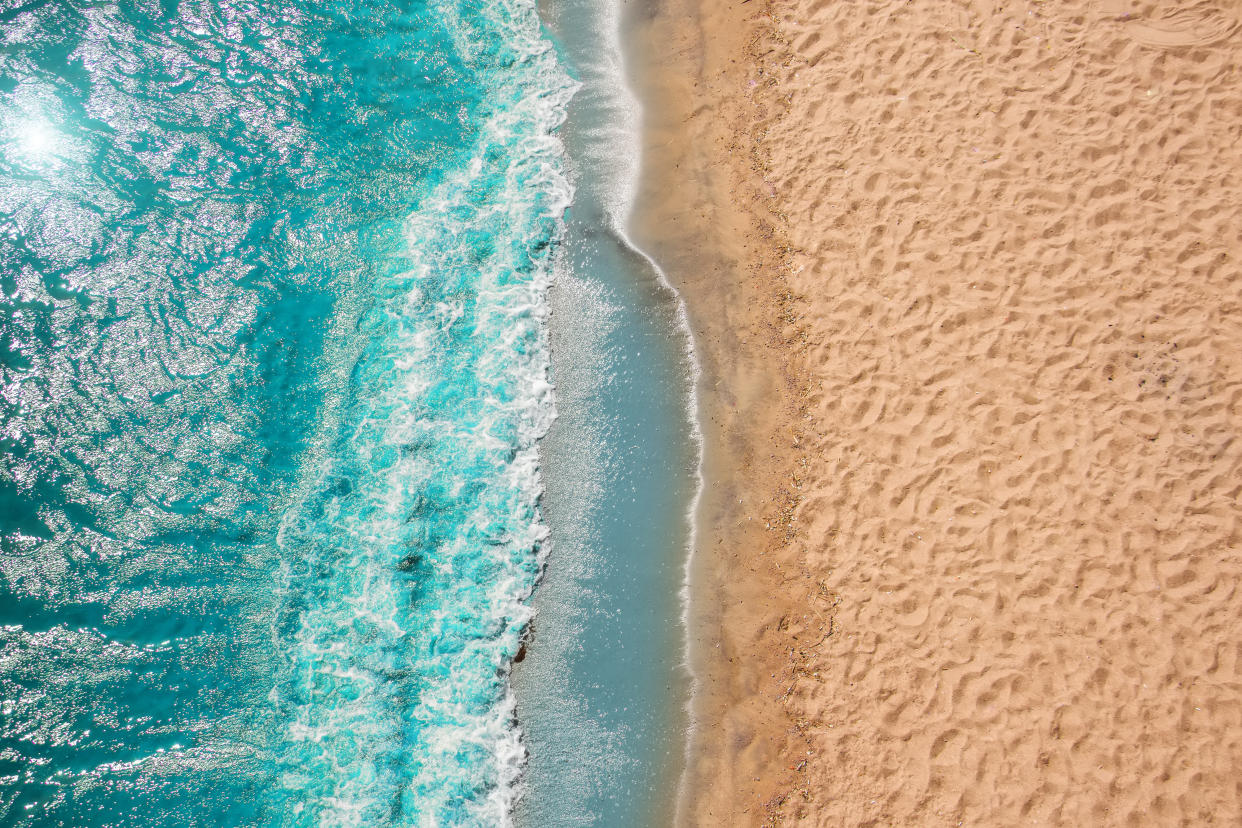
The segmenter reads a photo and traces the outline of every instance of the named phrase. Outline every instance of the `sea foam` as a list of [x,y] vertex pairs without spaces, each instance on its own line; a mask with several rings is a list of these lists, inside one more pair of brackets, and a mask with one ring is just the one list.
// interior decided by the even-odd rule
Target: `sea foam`
[[525,754],[507,678],[544,558],[537,442],[556,415],[548,364],[546,288],[571,193],[556,132],[575,89],[541,27],[534,0],[441,0],[379,4],[358,0],[28,3],[7,12],[0,62],[0,494],[0,819],[3,824],[505,825]]
[[421,824],[507,824],[525,751],[516,728],[507,672],[532,613],[527,602],[540,571],[545,530],[537,506],[542,489],[536,444],[555,416],[545,328],[552,253],[572,194],[554,132],[575,89],[542,33],[533,2],[510,1],[446,10],[446,25],[467,64],[481,66],[490,104],[472,147],[405,220],[403,268],[385,280],[382,299],[358,321],[368,341],[351,373],[348,400],[331,439],[333,447],[306,494],[286,516],[281,536],[287,564],[281,590],[289,599],[278,625],[296,629],[276,703],[289,714],[283,778],[291,796],[313,795],[325,823],[369,826],[399,813],[397,821]]

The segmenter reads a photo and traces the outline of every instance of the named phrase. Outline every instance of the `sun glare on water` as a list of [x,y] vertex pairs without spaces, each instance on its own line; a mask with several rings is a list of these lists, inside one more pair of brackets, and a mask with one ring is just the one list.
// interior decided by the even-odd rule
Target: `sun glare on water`
[[12,129],[10,146],[19,160],[31,164],[42,165],[52,161],[57,157],[63,139],[53,125],[46,120],[38,118],[20,120]]

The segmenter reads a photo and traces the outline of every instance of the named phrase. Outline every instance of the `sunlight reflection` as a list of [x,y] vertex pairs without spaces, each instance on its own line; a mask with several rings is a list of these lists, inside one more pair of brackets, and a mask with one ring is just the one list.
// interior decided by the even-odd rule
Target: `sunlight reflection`
[[45,165],[55,160],[62,148],[63,138],[51,122],[38,116],[21,119],[11,128],[10,143],[18,160],[35,165]]

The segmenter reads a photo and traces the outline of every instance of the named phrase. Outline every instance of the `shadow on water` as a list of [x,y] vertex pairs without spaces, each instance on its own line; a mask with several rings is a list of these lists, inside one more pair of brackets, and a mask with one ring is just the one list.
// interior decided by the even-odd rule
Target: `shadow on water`
[[552,534],[547,570],[534,598],[537,615],[528,650],[513,674],[519,713],[530,755],[517,821],[520,826],[643,826],[670,822],[675,788],[682,767],[688,675],[684,667],[680,595],[698,453],[690,418],[693,376],[677,297],[646,258],[623,236],[637,173],[637,107],[625,84],[617,26],[619,8],[602,8],[602,0],[554,0],[543,14],[571,71],[582,84],[563,131],[577,190],[551,296],[551,346],[559,418],[541,446],[545,481],[544,516]]

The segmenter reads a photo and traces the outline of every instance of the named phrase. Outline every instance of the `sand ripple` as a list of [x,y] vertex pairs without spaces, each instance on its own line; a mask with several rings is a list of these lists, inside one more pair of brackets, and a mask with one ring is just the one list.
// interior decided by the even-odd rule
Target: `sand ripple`
[[1242,85],[1238,76],[1237,9],[1233,4],[1133,4],[803,0],[777,14],[783,41],[769,58],[789,107],[767,125],[768,183],[785,203],[802,317],[793,331],[810,374],[791,562],[803,570],[798,601],[766,641],[792,649],[792,664],[768,689],[783,694],[795,726],[782,796],[768,813],[807,825],[1077,825],[1238,824],[1242,817],[1242,440]]

